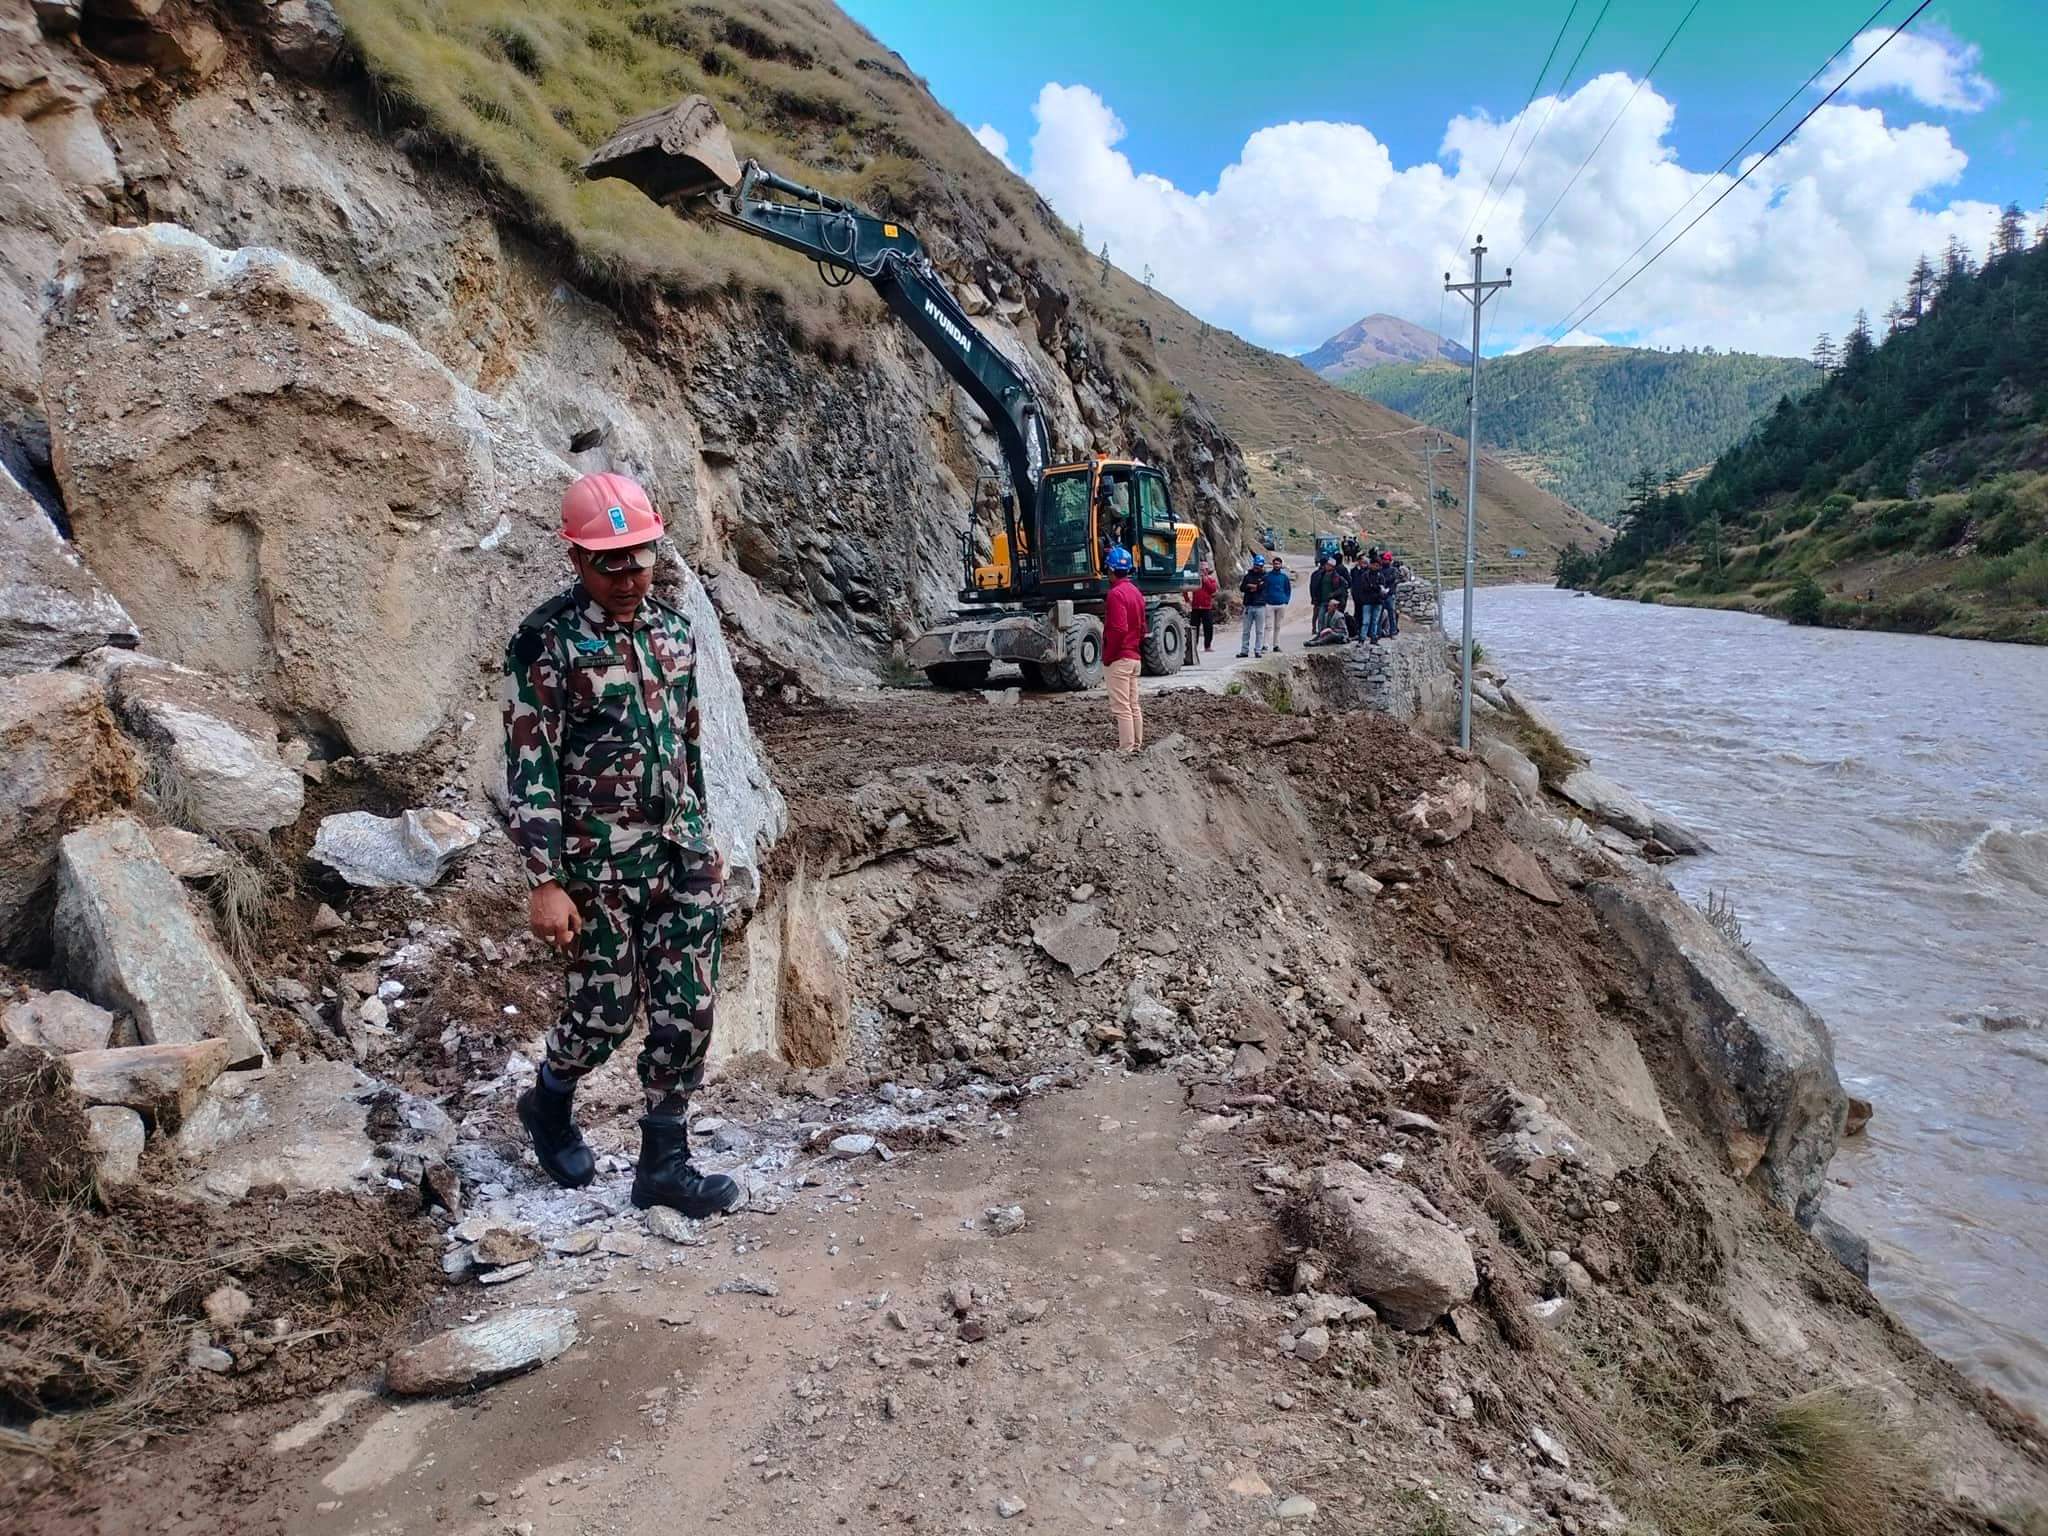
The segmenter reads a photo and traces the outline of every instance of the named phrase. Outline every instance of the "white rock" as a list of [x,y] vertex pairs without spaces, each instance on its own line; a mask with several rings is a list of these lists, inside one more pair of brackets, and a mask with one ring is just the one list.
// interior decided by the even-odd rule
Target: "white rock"
[[205,1297],[202,1306],[209,1322],[217,1329],[231,1329],[239,1326],[249,1318],[254,1309],[254,1302],[246,1292],[231,1283],[218,1286]]
[[1571,1463],[1570,1456],[1561,1441],[1552,1433],[1540,1425],[1531,1425],[1530,1440],[1544,1459],[1560,1470],[1569,1470]]
[[501,1312],[475,1324],[447,1331],[399,1353],[387,1366],[386,1385],[392,1392],[405,1396],[435,1395],[486,1385],[545,1363],[571,1347],[577,1339],[576,1313],[569,1308],[528,1308]]
[[60,990],[49,992],[34,992],[0,1012],[0,1028],[10,1043],[33,1045],[56,1054],[105,1049],[112,1035],[115,1022],[114,1014],[72,993]]
[[1327,1327],[1317,1325],[1304,1330],[1293,1342],[1292,1351],[1296,1358],[1306,1362],[1314,1363],[1324,1359],[1329,1352],[1331,1339]]
[[1317,1503],[1306,1495],[1294,1495],[1282,1501],[1276,1511],[1277,1517],[1286,1522],[1311,1522],[1317,1514]]
[[829,1146],[830,1153],[835,1157],[849,1159],[868,1155],[876,1149],[877,1141],[874,1136],[863,1134],[845,1134],[833,1139]]
[[351,885],[374,888],[404,885],[425,889],[439,881],[454,858],[477,842],[482,829],[454,813],[432,808],[408,810],[399,818],[386,818],[362,811],[344,812],[322,818],[310,856],[331,868]]
[[1558,787],[1566,799],[1636,839],[1657,838],[1678,854],[1694,854],[1712,851],[1704,839],[1687,828],[1651,810],[1644,802],[1614,781],[1590,769],[1582,768],[1567,776]]
[[194,1370],[218,1374],[229,1372],[233,1366],[233,1358],[228,1352],[211,1345],[203,1332],[195,1331],[188,1342],[187,1365]]

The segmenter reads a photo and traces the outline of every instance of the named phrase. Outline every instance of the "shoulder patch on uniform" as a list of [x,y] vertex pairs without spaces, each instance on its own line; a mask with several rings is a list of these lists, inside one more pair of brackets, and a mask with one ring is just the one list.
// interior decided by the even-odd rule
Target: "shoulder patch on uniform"
[[546,634],[540,626],[523,625],[516,631],[508,649],[508,654],[514,666],[522,669],[530,667],[542,655],[547,645]]
[[522,620],[519,627],[521,631],[538,631],[547,627],[576,605],[576,593],[573,587],[558,594],[539,605]]

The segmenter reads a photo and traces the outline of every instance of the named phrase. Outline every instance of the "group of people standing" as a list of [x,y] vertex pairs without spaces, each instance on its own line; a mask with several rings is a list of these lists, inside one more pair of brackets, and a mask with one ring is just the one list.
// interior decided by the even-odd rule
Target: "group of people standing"
[[[1356,539],[1347,539],[1339,550],[1325,553],[1310,578],[1311,634],[1308,645],[1354,642],[1373,642],[1398,635],[1397,592],[1407,572],[1391,551],[1373,547],[1361,551]],[[1244,611],[1239,656],[1262,656],[1267,649],[1280,650],[1279,627],[1294,590],[1282,556],[1255,554],[1239,585]]]

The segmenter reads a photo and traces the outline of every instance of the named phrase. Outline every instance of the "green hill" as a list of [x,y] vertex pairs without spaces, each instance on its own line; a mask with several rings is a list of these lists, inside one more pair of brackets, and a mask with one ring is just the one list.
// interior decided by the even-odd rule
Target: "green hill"
[[[1706,464],[1740,439],[1782,395],[1813,387],[1816,372],[1804,361],[1739,353],[1667,352],[1611,347],[1549,349],[1488,360],[1482,367],[1482,438],[1522,473],[1580,510],[1611,522],[1626,503],[1630,481],[1645,471],[1659,478]],[[1344,378],[1343,385],[1409,416],[1460,434],[1466,426],[1467,371],[1459,366],[1433,363],[1385,365]]]
[[2020,250],[2015,244],[1978,271],[1953,251],[1944,278],[1919,273],[1898,329],[1880,344],[1860,321],[1826,385],[1778,407],[1748,440],[1727,452],[1698,484],[1682,494],[1646,496],[1626,512],[1616,539],[1597,556],[1559,570],[1612,594],[1767,610],[1800,621],[2048,643],[2048,244]]

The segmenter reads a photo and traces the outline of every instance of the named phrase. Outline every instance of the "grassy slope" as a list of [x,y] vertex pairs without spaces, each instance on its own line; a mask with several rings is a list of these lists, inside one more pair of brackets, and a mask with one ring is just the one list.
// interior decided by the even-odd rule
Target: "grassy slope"
[[[1703,465],[1737,442],[1784,393],[1799,393],[1816,383],[1812,368],[1800,360],[1733,354],[1662,353],[1638,348],[1555,348],[1488,361],[1482,387],[1485,441],[1548,488],[1597,517],[1612,519],[1626,500],[1630,478],[1641,469],[1662,476]],[[1464,370],[1442,363],[1388,365],[1352,375],[1343,385],[1423,420],[1448,427],[1463,423],[1467,385]]]
[[[1783,616],[1802,577],[1811,577],[1823,593],[1822,623],[1834,627],[1926,632],[1956,637],[2048,644],[2048,474],[2017,471],[1971,493],[1947,492],[1918,501],[1842,499],[1830,508],[1781,510],[1758,530],[1732,536],[1718,577],[1705,571],[1697,551],[1688,545],[1598,584],[1605,595],[1690,606],[1710,606]],[[2001,517],[2010,519],[2032,542],[1996,555],[1982,547]],[[2037,431],[2032,454],[2048,454],[2048,444]]]
[[[739,153],[916,223],[943,262],[947,237],[982,240],[1015,268],[1070,294],[1140,420],[1162,428],[1194,390],[1250,457],[1304,440],[1302,473],[1261,471],[1263,498],[1247,519],[1322,527],[1306,504],[1310,479],[1340,505],[1413,499],[1418,511],[1367,523],[1413,549],[1426,545],[1421,469],[1404,441],[1373,440],[1410,423],[1326,384],[1295,363],[1217,332],[1197,349],[1198,320],[1115,270],[1103,284],[1098,263],[1030,187],[987,153],[898,57],[825,0],[529,0],[337,0],[337,7],[380,86],[457,142],[469,146],[600,283],[656,282],[676,295],[742,291],[779,310],[799,337],[825,353],[847,351],[882,311],[863,286],[826,290],[807,261],[763,243],[676,220],[619,183],[585,183],[576,172],[587,151],[625,118],[697,91],[718,105]],[[1492,465],[1482,472],[1483,550],[1525,545],[1547,570],[1549,551],[1585,532],[1570,508]]]

